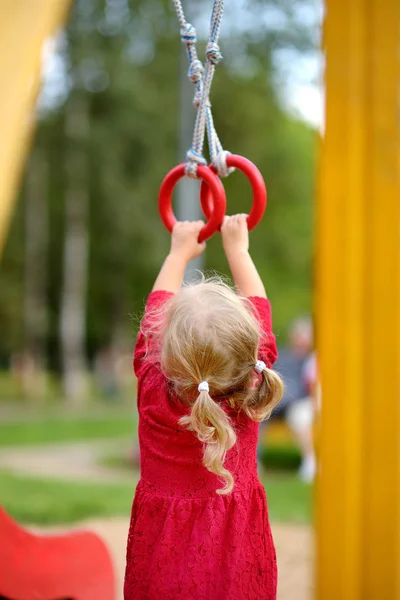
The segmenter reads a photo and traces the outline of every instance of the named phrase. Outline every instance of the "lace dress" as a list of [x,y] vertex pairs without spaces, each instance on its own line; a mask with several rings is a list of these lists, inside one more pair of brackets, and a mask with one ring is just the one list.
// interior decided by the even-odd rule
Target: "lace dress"
[[[139,435],[141,452],[141,478],[137,487],[132,509],[128,539],[124,594],[125,600],[275,600],[277,578],[276,557],[269,523],[265,491],[258,479],[256,457],[258,425],[242,414],[233,411],[224,403],[225,409],[232,419],[237,433],[237,444],[229,451],[225,465],[234,474],[235,484],[233,492],[228,495],[218,495],[215,490],[221,488],[221,482],[201,464],[202,446],[194,434],[179,425],[178,420],[190,410],[182,404],[170,388],[156,361],[150,362],[145,355],[149,350],[143,337],[139,333],[134,356],[134,368],[138,378]],[[271,331],[271,315],[269,301],[261,298],[251,298],[252,302],[264,333],[258,357],[270,366],[277,359],[275,339]],[[172,295],[165,292],[153,292],[148,299],[146,310],[159,306]]]

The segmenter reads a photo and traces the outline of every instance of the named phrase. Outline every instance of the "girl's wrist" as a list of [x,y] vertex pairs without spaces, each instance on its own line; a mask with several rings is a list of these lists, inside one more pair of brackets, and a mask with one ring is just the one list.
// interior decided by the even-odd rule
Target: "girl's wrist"
[[240,259],[240,258],[249,256],[249,251],[248,249],[240,248],[235,248],[227,250],[226,249],[226,254],[228,261]]
[[167,260],[170,260],[175,262],[184,264],[186,266],[190,259],[180,252],[175,250],[171,250],[167,257]]

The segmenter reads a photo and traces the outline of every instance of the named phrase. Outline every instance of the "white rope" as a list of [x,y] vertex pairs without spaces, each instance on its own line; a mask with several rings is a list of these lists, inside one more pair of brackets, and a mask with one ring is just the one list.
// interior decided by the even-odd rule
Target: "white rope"
[[193,135],[192,146],[187,154],[186,174],[190,177],[197,178],[197,164],[208,164],[203,154],[205,130],[207,130],[208,143],[211,161],[217,170],[220,177],[226,177],[233,169],[229,169],[226,164],[226,157],[228,153],[224,151],[214,126],[209,98],[212,81],[216,65],[223,59],[218,43],[224,7],[224,0],[214,0],[211,17],[209,37],[206,49],[206,64],[205,69],[198,57],[196,47],[196,29],[186,20],[181,0],[173,0],[180,27],[181,40],[185,45],[189,61],[189,67],[188,76],[195,86],[194,104],[197,109],[197,113]]
[[198,59],[196,47],[197,36],[196,31],[193,25],[186,21],[181,0],[173,0],[174,5],[180,27],[180,34],[182,42],[185,44],[186,51],[189,61],[188,77],[195,84],[195,97],[194,102],[197,107],[200,100],[202,88],[202,78],[204,70],[202,62]]

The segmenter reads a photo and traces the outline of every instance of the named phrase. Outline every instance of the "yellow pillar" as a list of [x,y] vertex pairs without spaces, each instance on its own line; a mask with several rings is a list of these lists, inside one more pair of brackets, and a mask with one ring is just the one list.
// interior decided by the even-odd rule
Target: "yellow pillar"
[[324,30],[324,43],[327,56],[326,77],[326,129],[321,151],[317,216],[316,295],[317,321],[317,339],[322,385],[322,411],[319,434],[320,474],[317,485],[316,534],[317,557],[316,582],[318,600],[400,600],[400,53],[400,0],[327,0]]
[[54,33],[57,27],[63,23],[70,0],[0,0],[0,172],[0,255],[2,249],[17,190],[17,186],[33,123],[32,108],[39,88],[43,45],[44,41]]

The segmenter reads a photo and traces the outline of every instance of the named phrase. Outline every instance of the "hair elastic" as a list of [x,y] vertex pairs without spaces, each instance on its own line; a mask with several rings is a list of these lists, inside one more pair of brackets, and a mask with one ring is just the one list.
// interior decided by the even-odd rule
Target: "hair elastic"
[[266,368],[266,364],[265,362],[261,360],[257,360],[257,361],[255,364],[254,368],[260,375]]
[[204,391],[208,393],[209,391],[209,385],[207,381],[202,381],[198,386],[198,390],[199,392],[203,392]]

